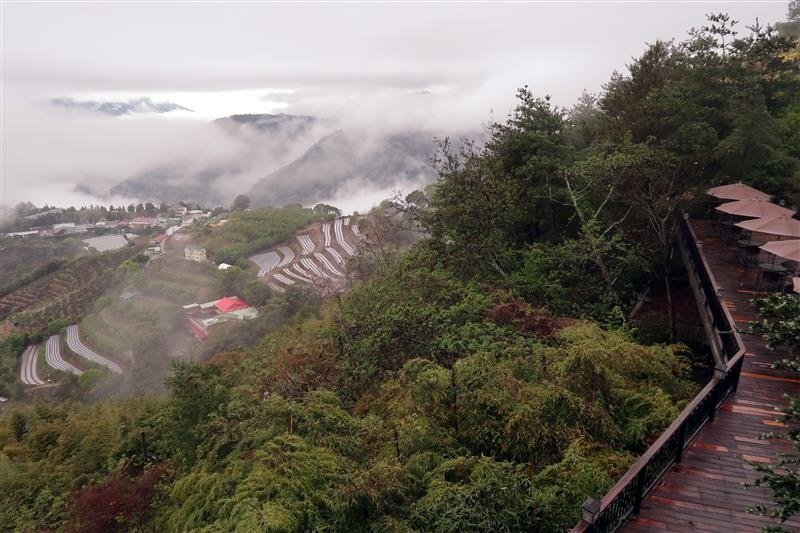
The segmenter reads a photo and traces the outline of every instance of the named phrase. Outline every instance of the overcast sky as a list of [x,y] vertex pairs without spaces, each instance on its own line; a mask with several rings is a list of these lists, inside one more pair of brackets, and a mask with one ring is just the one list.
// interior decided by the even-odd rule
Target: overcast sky
[[[117,100],[144,96],[173,101],[196,111],[192,116],[204,120],[233,113],[277,111],[314,114],[358,123],[383,122],[389,126],[477,128],[492,116],[504,116],[512,106],[515,88],[527,84],[538,94],[551,94],[558,104],[571,105],[584,89],[595,93],[609,77],[656,39],[684,38],[689,27],[703,25],[705,12],[727,11],[744,24],[782,20],[787,2],[573,2],[485,4],[432,3],[394,4],[165,3],[2,4],[2,83],[3,147],[1,203],[14,203],[27,198],[42,203],[51,194],[67,195],[74,172],[123,174],[134,170],[137,162],[171,143],[138,124],[129,135],[102,123],[95,134],[91,123],[71,121],[55,127],[50,123],[63,119],[45,103],[52,97]],[[58,193],[38,189],[58,181]],[[92,169],[92,154],[103,152],[99,162]],[[135,162],[125,155],[125,150],[135,153]]]

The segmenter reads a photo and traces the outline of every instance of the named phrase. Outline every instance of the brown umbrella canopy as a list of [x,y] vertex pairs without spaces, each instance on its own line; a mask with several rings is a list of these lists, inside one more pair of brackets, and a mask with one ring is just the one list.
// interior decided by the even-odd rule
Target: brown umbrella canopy
[[783,236],[800,238],[800,220],[787,217],[768,217],[764,218],[748,220],[740,222],[735,225],[743,229],[755,232]]
[[740,200],[752,200],[769,201],[772,196],[742,183],[735,183],[711,188],[706,191],[707,194],[721,199]]
[[791,217],[796,213],[792,210],[776,205],[769,202],[752,200],[740,200],[732,202],[726,203],[716,207],[715,209],[722,212],[733,215],[753,218],[776,217],[784,216],[785,217]]
[[800,261],[800,239],[793,239],[795,240],[772,241],[760,246],[760,249],[767,252],[784,259],[794,261]]

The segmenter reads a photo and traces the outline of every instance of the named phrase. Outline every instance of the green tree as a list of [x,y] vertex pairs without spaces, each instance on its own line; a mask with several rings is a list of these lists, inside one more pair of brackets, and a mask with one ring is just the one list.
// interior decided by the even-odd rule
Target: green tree
[[243,194],[240,194],[236,196],[232,205],[232,209],[235,211],[244,211],[248,209],[251,205],[251,201],[249,197]]

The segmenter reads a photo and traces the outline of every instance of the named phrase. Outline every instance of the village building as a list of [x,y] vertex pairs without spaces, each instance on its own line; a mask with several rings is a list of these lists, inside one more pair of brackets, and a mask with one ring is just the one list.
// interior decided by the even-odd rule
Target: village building
[[233,265],[226,263],[223,262],[218,265],[218,270],[226,270],[233,267]]
[[153,217],[137,217],[129,221],[129,227],[132,229],[146,229],[155,226],[156,219]]
[[160,234],[151,239],[150,239],[148,248],[144,254],[150,257],[166,254],[166,243],[168,236],[164,234]]
[[258,316],[258,310],[240,298],[234,297],[226,297],[213,301],[200,304],[195,303],[183,306],[186,311],[185,321],[188,331],[200,340],[206,339],[212,326],[232,320],[248,320]]
[[185,255],[185,259],[189,261],[202,262],[207,262],[207,254],[205,249],[201,247],[192,244],[188,244],[184,249]]
[[64,234],[70,234],[75,233],[75,226],[76,226],[74,222],[67,223],[59,223],[53,225],[53,235]]
[[107,230],[116,229],[119,225],[117,221],[102,220],[94,224],[95,230],[99,230],[103,229]]
[[95,226],[93,223],[86,223],[84,224],[76,224],[74,227],[74,233],[88,233],[89,230],[94,230]]
[[28,231],[11,232],[3,234],[7,237],[18,238],[22,239],[35,235],[39,235],[39,230],[30,230]]

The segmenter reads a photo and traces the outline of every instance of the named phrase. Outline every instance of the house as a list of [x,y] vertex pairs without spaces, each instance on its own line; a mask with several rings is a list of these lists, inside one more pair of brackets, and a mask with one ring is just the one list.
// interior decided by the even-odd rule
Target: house
[[152,217],[137,217],[129,221],[129,227],[133,229],[145,229],[155,226],[156,219]]
[[192,244],[188,244],[184,249],[185,253],[185,259],[189,261],[203,262],[207,262],[207,257],[206,250],[203,248]]
[[223,262],[218,265],[218,270],[226,270],[233,267],[234,266]]
[[27,237],[40,234],[38,230],[31,230],[29,231],[12,232],[4,234],[6,237],[21,238],[23,239]]
[[258,316],[258,311],[239,297],[229,296],[213,301],[200,304],[195,303],[183,306],[186,311],[185,320],[188,331],[201,341],[209,336],[209,327],[232,320],[248,320]]
[[177,205],[169,208],[169,212],[172,214],[179,216],[186,214],[187,210],[188,209],[184,206]]
[[108,230],[116,229],[118,225],[117,221],[102,220],[95,224],[95,230],[99,230],[103,229]]
[[150,257],[164,254],[166,251],[166,242],[168,237],[164,234],[160,234],[151,239],[150,239],[148,248],[144,254]]
[[93,223],[87,223],[85,224],[78,224],[74,226],[74,233],[88,233],[89,230],[94,230],[95,226]]
[[59,223],[53,225],[53,235],[62,234],[71,234],[75,232],[75,226],[76,226],[74,222],[67,223]]

